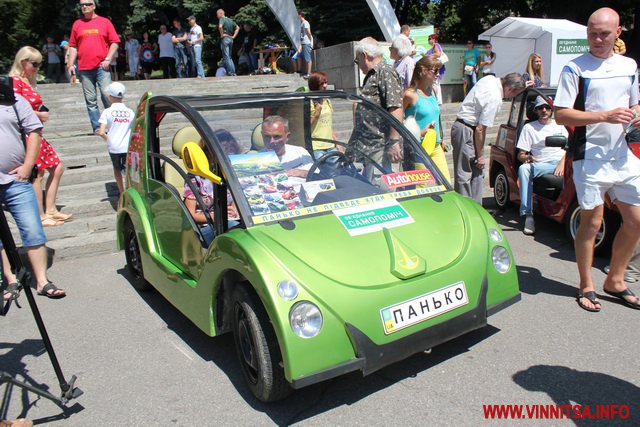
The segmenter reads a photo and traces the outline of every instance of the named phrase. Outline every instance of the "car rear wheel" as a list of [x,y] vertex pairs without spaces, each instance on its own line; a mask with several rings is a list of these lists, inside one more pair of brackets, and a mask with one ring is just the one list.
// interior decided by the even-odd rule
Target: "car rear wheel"
[[280,364],[282,359],[277,339],[265,310],[258,298],[243,286],[239,285],[235,290],[232,298],[233,302],[234,317],[233,330],[236,350],[242,369],[244,377],[251,391],[256,398],[264,402],[273,402],[284,398],[290,394],[292,390],[284,375],[284,370]]
[[137,289],[143,291],[151,289],[151,285],[144,279],[143,270],[138,240],[135,230],[131,221],[127,219],[124,228],[124,245],[127,267],[133,278],[132,285]]
[[[594,247],[594,254],[598,256],[605,256],[610,254],[614,237],[620,225],[620,220],[617,214],[605,208],[602,224],[596,236]],[[567,212],[565,218],[565,230],[567,235],[575,246],[575,237],[580,224],[581,210],[577,201],[574,201]]]
[[495,178],[493,187],[494,189],[494,198],[497,205],[499,209],[505,209],[509,202],[509,186],[508,179],[505,173],[504,169],[500,169],[497,174]]

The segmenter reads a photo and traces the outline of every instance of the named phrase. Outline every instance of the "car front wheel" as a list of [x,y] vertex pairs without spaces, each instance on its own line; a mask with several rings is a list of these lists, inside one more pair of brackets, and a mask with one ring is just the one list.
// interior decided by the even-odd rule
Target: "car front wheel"
[[143,291],[151,289],[151,285],[144,279],[140,248],[135,230],[131,221],[127,218],[124,228],[124,245],[127,267],[133,279],[131,284],[137,289]]
[[[594,247],[594,254],[598,256],[605,256],[610,253],[614,237],[620,225],[620,220],[618,215],[610,210],[605,208],[601,227],[596,236]],[[565,230],[567,235],[575,246],[575,237],[580,224],[581,213],[581,209],[577,201],[574,201],[567,212],[565,218]]]
[[247,290],[243,285],[238,285],[233,294],[233,304],[234,316],[233,331],[236,350],[242,369],[244,377],[251,391],[256,398],[264,402],[273,402],[284,398],[290,394],[292,390],[284,375],[284,370],[280,364],[282,359],[277,339],[265,310],[258,298]]
[[497,205],[499,209],[505,209],[509,202],[509,186],[508,179],[505,173],[504,169],[500,169],[497,174],[494,181],[494,198]]

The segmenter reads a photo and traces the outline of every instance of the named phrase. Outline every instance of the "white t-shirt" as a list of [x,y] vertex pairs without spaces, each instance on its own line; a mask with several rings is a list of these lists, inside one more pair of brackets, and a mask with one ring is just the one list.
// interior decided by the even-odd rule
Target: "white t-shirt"
[[[483,66],[482,72],[485,74],[493,72],[492,71],[492,64],[487,65]],[[483,56],[483,61],[488,62],[492,60],[492,55],[488,55],[486,54],[484,55]]]
[[568,133],[565,127],[558,124],[552,119],[548,124],[544,125],[537,120],[524,125],[517,143],[517,148],[531,153],[533,157],[534,162],[546,163],[551,162],[557,162],[564,157],[564,149],[557,147],[545,147],[545,140],[547,136],[560,135],[568,137]]
[[126,41],[125,46],[125,50],[127,51],[129,58],[138,58],[139,54],[138,52],[139,46],[139,42],[135,39],[131,39]]
[[493,126],[495,118],[499,112],[502,106],[503,91],[500,79],[491,75],[482,78],[476,83],[467,95],[461,105],[457,117],[472,126],[481,125],[488,127]]
[[164,34],[158,34],[158,43],[160,52],[159,55],[160,58],[167,57],[174,58],[174,47],[172,41],[172,34],[168,32]]
[[98,123],[106,125],[108,151],[111,153],[126,153],[128,149],[131,127],[134,117],[134,112],[122,103],[113,103],[111,106],[103,111]]
[[305,45],[310,45],[313,43],[312,42],[308,35],[308,30],[310,33],[310,25],[308,21],[304,20],[305,21],[301,21],[300,32],[300,34],[301,44]]
[[[309,170],[313,163],[313,159],[304,147],[286,144],[285,147],[285,154],[280,158],[281,164],[285,171],[296,169]],[[294,185],[295,191],[300,191],[299,185],[303,184],[307,179],[300,177],[289,177],[288,182]]]
[[[620,107],[628,107],[638,104],[639,99],[637,66],[635,61],[627,57],[615,54],[607,59],[595,58],[591,53],[586,53],[571,61],[564,67],[561,73],[556,97],[554,102],[556,107],[572,108],[578,110],[597,112],[607,111]],[[575,128],[575,144],[583,147],[574,151],[579,154],[573,159],[580,160],[584,149],[584,159],[611,160],[627,155],[627,146],[624,138],[623,125],[619,124],[599,123]],[[580,88],[580,77],[583,77],[583,84]]]
[[200,26],[197,24],[190,28],[189,35],[189,40],[193,42],[194,45],[202,45],[202,40],[198,41],[199,35],[203,34],[202,30]]
[[307,150],[302,147],[297,146],[293,145],[285,144],[285,154],[280,158],[281,164],[285,171],[292,169],[298,169],[309,170],[313,163],[313,159],[307,151]]

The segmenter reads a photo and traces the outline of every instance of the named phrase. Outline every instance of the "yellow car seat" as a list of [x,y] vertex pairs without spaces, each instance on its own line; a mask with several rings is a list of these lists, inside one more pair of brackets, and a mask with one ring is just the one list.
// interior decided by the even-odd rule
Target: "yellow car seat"
[[[173,138],[172,145],[172,151],[178,157],[176,162],[186,174],[186,169],[183,164],[181,156],[182,148],[187,142],[193,142],[198,143],[201,138],[197,130],[192,126],[185,126],[176,132]],[[184,180],[177,170],[171,165],[165,162],[163,168],[165,183],[172,185],[177,190],[180,195],[182,195],[184,188]]]

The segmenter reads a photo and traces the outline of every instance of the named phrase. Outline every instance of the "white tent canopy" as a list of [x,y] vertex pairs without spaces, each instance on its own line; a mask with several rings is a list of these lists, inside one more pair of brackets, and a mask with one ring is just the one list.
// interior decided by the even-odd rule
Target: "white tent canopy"
[[[296,48],[300,48],[300,23],[297,10],[293,0],[266,0],[268,5],[280,23],[290,39],[292,45]],[[400,26],[394,12],[389,0],[366,0],[387,41],[392,41],[400,33]]]
[[588,51],[588,46],[586,38],[586,27],[568,20],[509,17],[479,35],[479,39],[489,41],[497,55],[493,70],[499,77],[511,72],[524,72],[526,67],[529,55],[534,52],[540,54],[543,60],[543,69],[547,83],[552,86],[557,85],[562,68],[572,59]]

